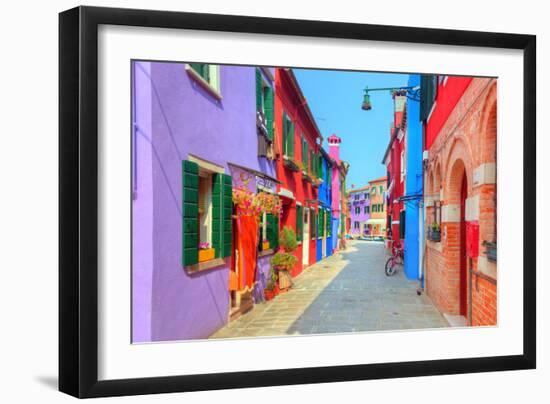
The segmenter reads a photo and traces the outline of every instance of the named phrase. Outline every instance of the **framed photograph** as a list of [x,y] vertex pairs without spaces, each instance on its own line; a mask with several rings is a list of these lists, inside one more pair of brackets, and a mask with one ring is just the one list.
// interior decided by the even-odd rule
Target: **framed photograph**
[[143,10],[79,7],[61,13],[59,18],[60,256],[59,390],[79,398],[528,369],[536,367],[535,36],[525,35]]

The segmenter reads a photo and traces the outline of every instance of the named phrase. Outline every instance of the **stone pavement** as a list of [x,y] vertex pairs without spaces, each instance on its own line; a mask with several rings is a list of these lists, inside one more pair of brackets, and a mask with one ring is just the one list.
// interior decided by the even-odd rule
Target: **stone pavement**
[[288,292],[279,295],[272,301],[256,304],[253,310],[214,333],[210,338],[227,338],[286,335],[313,334],[449,327],[449,324],[425,295],[417,296],[418,282],[406,280],[401,267],[396,275],[387,278],[384,273],[384,265],[387,258],[384,246],[381,242],[357,241],[349,241],[347,250],[330,257],[307,268],[294,281],[294,285]]

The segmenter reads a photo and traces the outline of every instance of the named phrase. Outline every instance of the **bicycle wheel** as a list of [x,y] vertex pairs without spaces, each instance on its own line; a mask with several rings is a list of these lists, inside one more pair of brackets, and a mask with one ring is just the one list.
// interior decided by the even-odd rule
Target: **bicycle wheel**
[[395,272],[395,262],[394,257],[390,257],[387,261],[385,265],[385,272],[386,276],[392,276]]

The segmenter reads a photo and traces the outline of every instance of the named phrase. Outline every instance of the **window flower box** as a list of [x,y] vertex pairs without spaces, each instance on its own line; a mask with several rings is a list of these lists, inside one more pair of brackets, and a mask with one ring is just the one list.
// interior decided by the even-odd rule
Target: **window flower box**
[[198,261],[201,262],[212,260],[215,258],[215,249],[213,248],[207,248],[205,249],[199,249],[198,252]]
[[487,257],[488,260],[492,262],[496,262],[497,260],[497,243],[493,242],[484,241],[483,244],[486,248],[485,253]]
[[284,166],[288,168],[293,171],[297,172],[301,170],[301,169],[297,162],[296,162],[291,158],[287,156],[284,156],[283,161]]
[[428,240],[432,241],[433,242],[440,242],[441,240],[441,231],[439,230],[428,229]]

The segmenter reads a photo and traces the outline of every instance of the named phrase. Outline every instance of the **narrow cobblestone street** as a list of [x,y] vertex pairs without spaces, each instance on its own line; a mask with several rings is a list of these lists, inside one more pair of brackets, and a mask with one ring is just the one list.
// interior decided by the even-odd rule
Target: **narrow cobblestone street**
[[272,301],[256,304],[253,310],[214,333],[210,338],[230,338],[263,336],[312,334],[448,327],[448,323],[425,295],[418,296],[416,292],[419,283],[406,280],[401,267],[396,275],[387,278],[384,273],[385,249],[381,242],[349,241],[347,250],[326,259],[308,268],[295,279],[293,287],[287,292],[278,296]]

